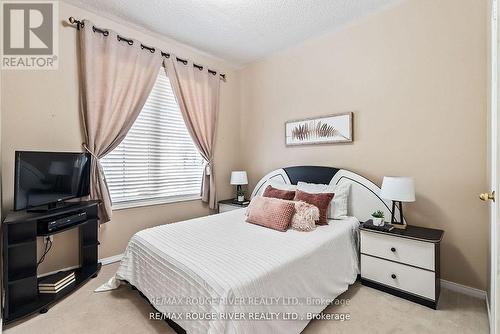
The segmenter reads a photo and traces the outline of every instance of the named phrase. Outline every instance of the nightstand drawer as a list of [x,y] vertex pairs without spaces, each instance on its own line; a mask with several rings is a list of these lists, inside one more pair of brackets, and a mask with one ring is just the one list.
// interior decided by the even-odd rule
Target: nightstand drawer
[[434,271],[435,269],[435,246],[433,243],[414,240],[378,233],[363,231],[361,231],[361,253],[371,255],[398,262]]
[[423,297],[434,301],[436,297],[435,291],[436,287],[435,282],[435,273],[433,272],[413,267],[393,262],[373,257],[361,254],[361,275],[363,279],[367,279],[378,283]]

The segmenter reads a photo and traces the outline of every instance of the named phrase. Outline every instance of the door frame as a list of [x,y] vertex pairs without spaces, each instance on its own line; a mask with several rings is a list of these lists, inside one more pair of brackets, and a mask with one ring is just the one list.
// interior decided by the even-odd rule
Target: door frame
[[[497,170],[499,165],[498,160],[498,106],[499,89],[498,82],[499,73],[498,62],[499,39],[498,22],[498,4],[499,0],[491,0],[489,4],[490,23],[489,58],[489,110],[488,148],[489,164],[489,179],[490,187],[489,191],[498,190]],[[498,333],[499,325],[498,305],[500,304],[498,293],[498,281],[500,277],[498,274],[498,250],[499,230],[497,227],[497,217],[500,217],[498,213],[498,205],[494,202],[489,202],[490,212],[490,276],[489,293],[487,296],[487,304],[489,315],[490,333],[494,334]]]

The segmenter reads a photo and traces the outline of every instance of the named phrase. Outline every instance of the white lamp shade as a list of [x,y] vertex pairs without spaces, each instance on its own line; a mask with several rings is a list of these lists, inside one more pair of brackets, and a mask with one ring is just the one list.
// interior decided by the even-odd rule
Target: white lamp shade
[[230,184],[233,185],[244,185],[248,184],[248,180],[246,171],[232,171],[231,176]]
[[415,188],[414,181],[412,177],[384,177],[381,189],[380,197],[391,200],[396,201],[407,202],[411,202],[415,201]]

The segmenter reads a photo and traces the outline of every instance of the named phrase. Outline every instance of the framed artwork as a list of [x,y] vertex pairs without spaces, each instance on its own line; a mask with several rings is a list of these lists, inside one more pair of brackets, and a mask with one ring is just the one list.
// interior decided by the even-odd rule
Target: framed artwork
[[324,144],[345,143],[353,141],[353,128],[352,124],[353,120],[353,112],[346,112],[348,113],[337,114],[307,119],[289,121],[285,123],[285,140],[287,146],[317,144]]

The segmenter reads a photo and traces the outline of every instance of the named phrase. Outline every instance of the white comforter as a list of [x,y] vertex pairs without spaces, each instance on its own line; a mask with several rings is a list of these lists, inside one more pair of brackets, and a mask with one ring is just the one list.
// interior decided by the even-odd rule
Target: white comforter
[[[354,282],[359,271],[357,249],[357,219],[331,220],[328,226],[320,226],[311,232],[300,232],[292,230],[280,232],[245,222],[244,208],[224,213],[151,228],[136,233],[130,240],[114,279],[110,280],[109,287],[121,280],[127,281],[138,288],[160,312],[164,313],[191,334],[204,333],[300,333],[308,323],[307,313],[319,313],[328,305],[320,299],[333,299],[346,290]],[[311,304],[311,298],[318,298]]]

